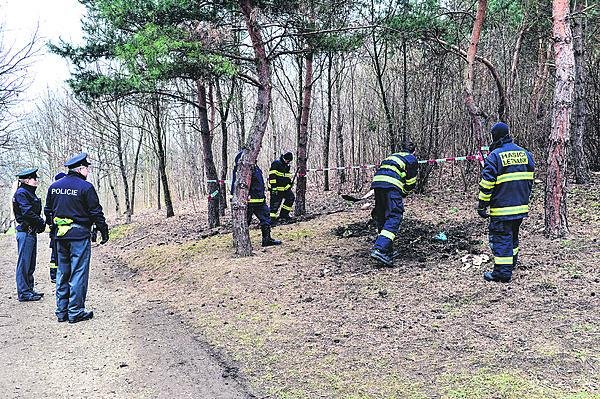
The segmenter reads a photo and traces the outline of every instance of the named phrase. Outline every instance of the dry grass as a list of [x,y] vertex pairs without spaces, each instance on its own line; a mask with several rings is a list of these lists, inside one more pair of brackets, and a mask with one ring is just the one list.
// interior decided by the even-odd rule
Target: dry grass
[[[285,241],[283,246],[257,250],[251,258],[235,258],[229,233],[198,240],[178,229],[176,239],[157,236],[120,250],[119,256],[136,272],[140,287],[147,295],[164,301],[212,345],[238,364],[241,371],[261,397],[286,398],[388,398],[551,399],[555,398],[586,399],[600,398],[600,317],[598,313],[598,241],[600,224],[595,207],[600,192],[597,185],[583,191],[570,190],[576,198],[569,204],[579,210],[571,213],[572,236],[565,240],[548,240],[540,234],[543,226],[541,195],[537,195],[532,214],[522,229],[521,259],[525,268],[519,268],[511,285],[484,283],[480,274],[491,266],[464,268],[459,260],[466,252],[488,252],[485,224],[473,215],[473,197],[444,191],[427,197],[414,196],[407,201],[405,219],[397,246],[406,253],[395,269],[376,269],[367,256],[373,237],[372,231],[342,239],[334,233],[369,219],[369,210],[351,210],[275,228],[272,235]],[[118,242],[125,243],[147,234],[148,229],[173,227],[173,221],[141,224]],[[438,231],[448,232],[448,244],[436,243],[431,239]],[[260,232],[254,228],[251,235],[255,246],[259,243]]]

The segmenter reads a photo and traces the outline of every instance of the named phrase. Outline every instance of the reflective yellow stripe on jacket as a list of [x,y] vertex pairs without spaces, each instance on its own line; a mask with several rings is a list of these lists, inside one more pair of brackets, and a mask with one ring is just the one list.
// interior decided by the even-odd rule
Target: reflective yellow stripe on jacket
[[289,183],[288,185],[281,187],[271,187],[271,190],[274,191],[285,191],[291,188],[291,186]]
[[511,181],[524,180],[533,180],[534,176],[534,172],[511,172],[513,173],[508,173],[497,176],[496,184],[499,184]]
[[383,175],[375,175],[373,179],[373,182],[386,182],[394,185],[401,189],[404,193],[404,184],[399,180],[389,176]]
[[479,185],[485,189],[491,189],[495,187],[496,182],[492,181],[488,181],[484,179],[481,179],[480,183],[479,181]]
[[388,157],[384,160],[386,161],[390,160],[395,162],[396,163],[401,167],[399,168],[405,169],[406,167],[406,166],[403,160],[400,158],[394,155],[392,155]]
[[379,167],[381,168],[388,169],[393,171],[397,174],[402,177],[406,177],[406,173],[401,171],[396,167],[392,165],[383,164]]
[[270,170],[269,173],[269,175],[273,174],[277,176],[288,178],[292,178],[293,177],[292,173],[288,173],[282,172],[275,170]]
[[489,202],[491,199],[491,192],[490,194],[486,194],[481,191],[480,190],[478,197],[478,199],[484,201]]
[[528,205],[522,205],[520,206],[501,207],[497,208],[490,208],[490,216],[505,216],[526,213],[530,210]]

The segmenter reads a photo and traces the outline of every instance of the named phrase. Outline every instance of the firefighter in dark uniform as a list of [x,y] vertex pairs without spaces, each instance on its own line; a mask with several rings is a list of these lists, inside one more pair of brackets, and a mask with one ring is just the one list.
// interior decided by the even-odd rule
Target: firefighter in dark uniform
[[[49,266],[50,279],[52,283],[56,283],[56,279],[58,260],[58,254],[56,242],[55,237],[56,231],[56,227],[54,224],[50,224],[50,230],[49,234],[50,242],[49,246],[51,250],[51,255],[50,259]],[[67,175],[61,171],[55,176],[54,180],[56,181]]]
[[505,123],[499,122],[494,125],[491,130],[493,142],[490,146],[490,153],[485,161],[481,180],[479,184],[479,202],[477,212],[483,218],[490,218],[489,227],[489,243],[494,256],[494,271],[484,273],[484,280],[508,283],[511,279],[513,270],[517,263],[519,248],[519,229],[523,219],[528,216],[530,195],[532,190],[534,175],[534,162],[532,154],[523,148],[515,144],[509,133],[509,127]]
[[22,302],[31,301],[38,301],[43,297],[43,293],[39,293],[34,290],[34,274],[36,266],[37,240],[37,234],[43,232],[46,226],[44,220],[40,215],[42,210],[41,201],[35,194],[38,183],[37,168],[32,168],[21,171],[17,176],[19,181],[19,185],[13,197],[12,202],[13,212],[17,223],[16,230],[16,237],[18,249],[18,257],[16,269],[16,275],[17,299]]
[[[280,245],[282,242],[271,237],[271,219],[269,215],[269,209],[266,204],[265,187],[262,171],[255,163],[252,170],[251,181],[249,191],[249,196],[247,206],[247,221],[249,225],[253,215],[256,215],[259,220],[262,234],[262,246],[265,247],[269,246]],[[232,192],[235,182],[239,161],[243,152],[239,152],[235,159],[235,163],[231,188]]]
[[371,187],[375,193],[375,207],[372,213],[377,225],[378,235],[370,254],[372,258],[387,267],[393,267],[393,242],[398,232],[404,212],[403,197],[407,196],[415,187],[418,168],[418,161],[414,154],[416,148],[412,142],[406,141],[402,144],[402,151],[391,155],[382,162],[372,181]]
[[270,189],[270,216],[273,221],[277,220],[281,222],[289,222],[293,220],[290,216],[295,199],[292,189],[292,175],[290,172],[290,164],[293,159],[293,155],[290,151],[280,155],[280,158],[273,161],[270,167],[268,185]]
[[86,153],[81,153],[67,160],[64,165],[69,169],[68,174],[61,179],[56,181],[49,187],[44,211],[48,222],[56,225],[56,232],[55,236],[58,253],[58,267],[56,285],[56,315],[59,322],[69,321],[71,324],[93,318],[93,312],[85,310],[85,301],[87,292],[91,251],[90,231],[93,224],[97,226],[102,238],[101,244],[106,243],[109,239],[108,227],[95,189],[92,184],[86,181],[89,171],[89,164]]

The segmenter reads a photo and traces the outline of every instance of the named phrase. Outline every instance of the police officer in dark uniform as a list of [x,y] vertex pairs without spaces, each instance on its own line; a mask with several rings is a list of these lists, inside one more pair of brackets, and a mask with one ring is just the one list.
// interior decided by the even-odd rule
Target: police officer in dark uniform
[[[262,234],[262,246],[265,247],[269,246],[280,245],[282,242],[271,237],[271,219],[269,215],[269,209],[266,204],[265,187],[262,171],[256,164],[253,167],[249,192],[249,197],[247,205],[247,220],[249,225],[253,215],[256,215],[259,220]],[[239,152],[235,159],[235,164],[233,172],[232,187],[232,192],[235,182],[239,160],[243,152]]]
[[490,146],[490,153],[485,161],[481,180],[479,184],[479,202],[477,212],[483,218],[490,218],[489,227],[489,243],[494,256],[494,269],[490,272],[485,272],[483,277],[487,281],[501,282],[508,283],[511,279],[513,270],[517,263],[519,248],[519,229],[523,219],[528,216],[530,195],[532,190],[535,164],[532,154],[523,148],[515,144],[509,133],[509,127],[505,123],[499,122],[494,125],[491,130],[493,142]]
[[414,154],[415,150],[414,144],[406,140],[402,145],[402,151],[391,155],[382,162],[372,181],[371,187],[375,193],[375,206],[372,215],[376,222],[379,235],[377,237],[370,254],[372,258],[387,267],[393,267],[393,242],[399,229],[404,212],[403,197],[407,196],[415,187],[418,168],[418,161]]
[[19,185],[13,197],[12,203],[13,211],[17,223],[16,230],[16,237],[18,248],[18,257],[16,271],[16,283],[18,296],[18,300],[22,302],[31,301],[38,301],[43,297],[43,293],[39,293],[34,290],[34,274],[36,266],[37,240],[37,234],[42,233],[45,229],[45,223],[41,215],[42,206],[40,198],[37,197],[35,193],[38,183],[37,168],[31,168],[22,171],[16,175],[19,181]]
[[[50,223],[50,230],[49,234],[50,242],[49,246],[51,250],[51,255],[50,259],[49,266],[50,279],[52,283],[56,283],[56,279],[58,260],[58,254],[56,242],[55,238],[56,230],[56,225]],[[63,171],[54,176],[56,177],[53,179],[56,181],[67,175]]]
[[277,220],[281,222],[288,222],[293,220],[289,215],[293,211],[292,207],[295,201],[295,197],[291,189],[292,185],[292,175],[290,172],[290,164],[293,159],[293,155],[290,151],[280,155],[280,158],[273,161],[270,167],[268,185],[270,189],[270,216],[273,221]]
[[61,179],[54,182],[49,188],[44,211],[48,222],[56,226],[55,238],[57,243],[58,257],[58,267],[56,285],[56,315],[59,322],[69,321],[71,324],[93,318],[93,311],[85,311],[85,301],[88,287],[89,267],[91,253],[90,228],[94,223],[101,234],[103,244],[109,240],[109,230],[96,191],[92,184],[86,181],[89,171],[89,164],[86,153],[81,153],[67,160],[64,165],[69,169],[68,174]]

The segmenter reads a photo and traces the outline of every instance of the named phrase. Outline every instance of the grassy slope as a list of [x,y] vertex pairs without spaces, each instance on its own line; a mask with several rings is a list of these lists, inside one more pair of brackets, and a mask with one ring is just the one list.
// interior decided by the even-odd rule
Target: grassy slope
[[[442,192],[430,197],[414,197],[407,201],[404,225],[406,239],[418,226],[422,239],[398,240],[398,246],[431,253],[399,262],[395,269],[376,269],[366,256],[373,236],[338,238],[333,231],[368,219],[369,210],[352,210],[274,229],[274,235],[286,243],[279,248],[258,249],[252,258],[232,258],[231,237],[228,233],[196,241],[182,239],[175,244],[127,246],[120,255],[138,273],[139,285],[149,297],[162,299],[213,346],[233,359],[260,396],[280,398],[356,398],[583,399],[600,398],[600,316],[598,312],[598,238],[600,234],[599,187],[570,189],[570,219],[572,235],[566,240],[548,240],[541,235],[543,222],[541,194],[537,195],[531,216],[522,229],[522,268],[516,271],[514,281],[508,285],[484,283],[480,274],[491,265],[465,267],[459,260],[467,249],[447,250],[431,243],[431,237],[440,231],[448,231],[451,242],[457,229],[468,228],[473,250],[488,253],[485,224],[474,216],[471,196]],[[143,222],[133,230],[120,230],[122,244],[146,233]],[[251,231],[255,246],[259,241],[259,230]]]

